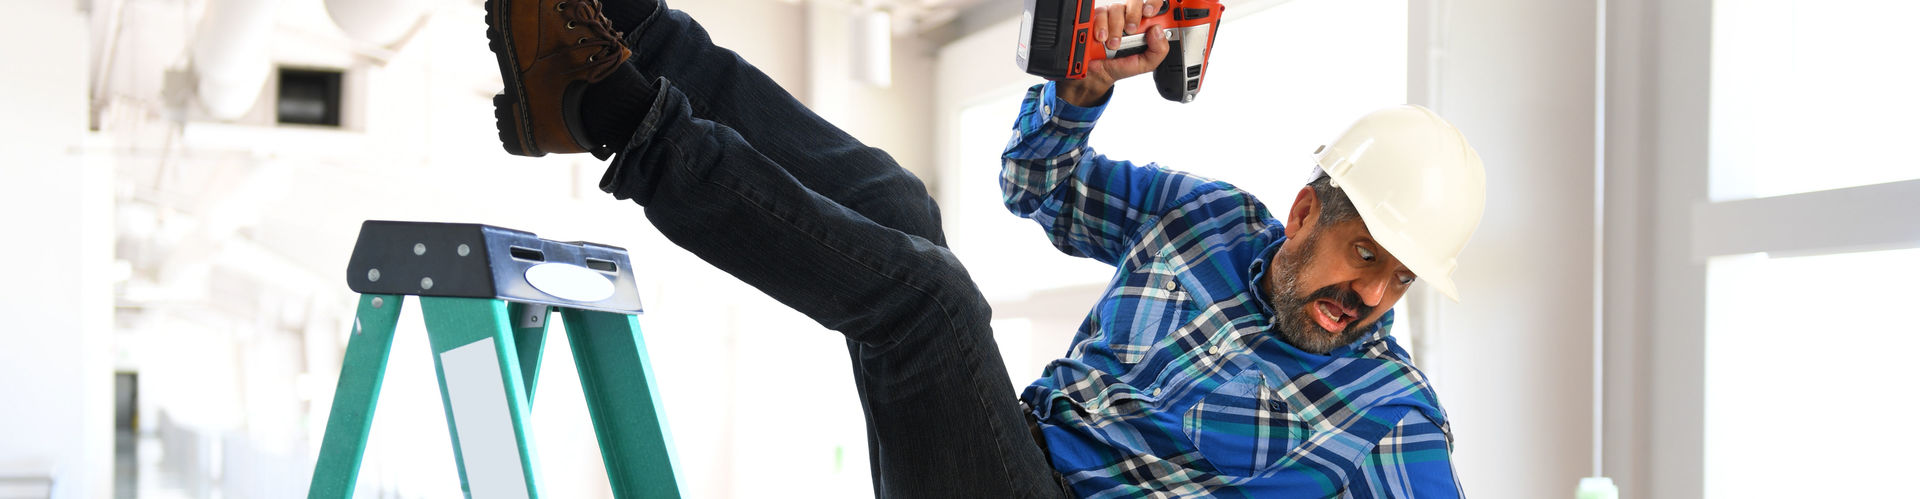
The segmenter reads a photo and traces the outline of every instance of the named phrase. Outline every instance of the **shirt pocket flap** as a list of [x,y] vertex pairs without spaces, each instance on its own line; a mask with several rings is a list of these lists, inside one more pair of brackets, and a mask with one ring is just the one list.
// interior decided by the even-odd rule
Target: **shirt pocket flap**
[[1311,427],[1295,415],[1266,383],[1264,375],[1256,370],[1246,370],[1203,397],[1183,418],[1185,433],[1205,460],[1221,474],[1233,476],[1252,476],[1275,465],[1295,447],[1304,442],[1312,432]]
[[1122,285],[1114,287],[1105,303],[1111,306],[1104,314],[1106,318],[1102,328],[1107,340],[1102,343],[1118,362],[1128,365],[1140,364],[1155,349],[1155,345],[1172,336],[1198,316],[1197,309],[1180,281],[1178,274],[1165,264],[1153,264],[1127,274]]

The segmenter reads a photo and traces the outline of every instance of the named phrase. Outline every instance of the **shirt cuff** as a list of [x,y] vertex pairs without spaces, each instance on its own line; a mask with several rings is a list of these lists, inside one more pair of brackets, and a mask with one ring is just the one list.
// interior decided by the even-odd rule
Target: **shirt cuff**
[[1112,89],[1100,100],[1100,104],[1089,107],[1082,107],[1076,106],[1058,97],[1057,92],[1057,82],[1048,81],[1045,85],[1042,95],[1042,113],[1050,119],[1058,119],[1071,122],[1092,123],[1097,121],[1110,101],[1113,94]]

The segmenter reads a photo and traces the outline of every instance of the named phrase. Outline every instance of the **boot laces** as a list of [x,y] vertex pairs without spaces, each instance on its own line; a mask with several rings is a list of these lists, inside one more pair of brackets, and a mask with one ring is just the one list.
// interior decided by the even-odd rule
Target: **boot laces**
[[556,9],[562,12],[568,30],[586,30],[583,34],[577,36],[573,44],[596,47],[597,51],[588,57],[589,65],[587,69],[589,81],[598,81],[612,74],[617,68],[620,61],[615,58],[622,46],[621,35],[610,28],[612,23],[602,13],[597,0],[567,0],[556,4]]

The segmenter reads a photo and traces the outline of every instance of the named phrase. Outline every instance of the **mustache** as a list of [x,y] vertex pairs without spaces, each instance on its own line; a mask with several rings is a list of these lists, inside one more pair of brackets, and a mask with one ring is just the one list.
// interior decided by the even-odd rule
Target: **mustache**
[[1301,301],[1307,305],[1322,299],[1333,301],[1355,311],[1356,317],[1344,330],[1350,331],[1359,326],[1362,320],[1372,315],[1375,307],[1365,305],[1360,296],[1349,287],[1339,286],[1326,286],[1315,291]]

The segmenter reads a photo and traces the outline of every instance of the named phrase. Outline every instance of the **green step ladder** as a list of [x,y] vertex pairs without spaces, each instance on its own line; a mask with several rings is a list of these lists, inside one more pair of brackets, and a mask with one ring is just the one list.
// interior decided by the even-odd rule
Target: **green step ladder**
[[625,249],[585,242],[556,242],[526,232],[484,225],[386,221],[364,222],[347,270],[349,287],[361,295],[308,498],[346,499],[352,496],[404,296],[419,296],[464,493],[477,499],[541,497],[528,422],[551,312],[562,316],[613,494],[619,498],[679,498],[672,447],[637,318],[641,308],[629,257]]

